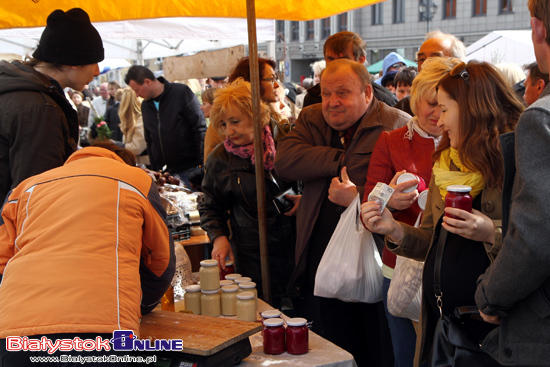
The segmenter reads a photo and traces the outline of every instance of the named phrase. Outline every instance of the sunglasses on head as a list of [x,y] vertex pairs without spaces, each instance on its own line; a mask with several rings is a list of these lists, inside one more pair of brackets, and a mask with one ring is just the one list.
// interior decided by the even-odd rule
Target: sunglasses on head
[[466,69],[467,65],[463,62],[454,67],[450,72],[451,77],[458,76],[460,76],[469,86],[469,81],[470,77],[468,72]]

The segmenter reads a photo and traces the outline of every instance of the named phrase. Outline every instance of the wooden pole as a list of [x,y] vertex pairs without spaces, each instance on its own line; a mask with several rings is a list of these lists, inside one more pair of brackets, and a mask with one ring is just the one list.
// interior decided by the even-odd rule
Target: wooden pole
[[258,213],[260,250],[262,279],[263,299],[266,303],[271,304],[270,274],[269,263],[269,251],[267,239],[267,233],[265,179],[263,152],[262,126],[261,121],[260,88],[257,41],[256,36],[256,25],[255,0],[247,0],[247,16],[248,34],[250,69],[254,128],[254,140],[255,158],[256,164],[255,168],[257,199]]

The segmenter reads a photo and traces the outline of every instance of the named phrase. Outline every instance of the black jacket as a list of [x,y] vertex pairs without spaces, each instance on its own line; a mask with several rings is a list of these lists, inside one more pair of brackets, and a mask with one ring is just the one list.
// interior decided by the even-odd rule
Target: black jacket
[[[256,179],[255,168],[250,159],[244,159],[226,151],[223,144],[219,144],[209,156],[205,165],[205,174],[202,184],[203,196],[199,204],[201,226],[207,233],[211,241],[220,236],[231,237],[231,242],[236,258],[237,272],[250,277],[256,282],[259,294],[261,294],[261,278]],[[279,179],[274,171],[265,171],[266,214],[272,296],[276,298],[284,295],[294,266],[295,238],[295,217],[279,215],[272,201],[274,196],[291,185]],[[231,233],[228,226],[228,218],[231,225]],[[274,138],[277,141],[278,132]],[[277,184],[272,181],[272,175]]]
[[159,170],[166,164],[170,173],[178,173],[203,164],[203,148],[206,125],[198,100],[189,87],[183,84],[175,83],[170,83],[161,76],[157,79],[164,84],[164,91],[160,97],[158,112],[153,99],[147,100],[142,103],[142,111],[146,141],[152,169]]
[[79,134],[79,126],[77,113],[57,86],[46,76],[25,65],[18,61],[10,62],[3,60],[0,64],[0,201],[3,201],[10,189],[15,187],[22,181],[29,177],[62,165],[71,154],[76,151]]

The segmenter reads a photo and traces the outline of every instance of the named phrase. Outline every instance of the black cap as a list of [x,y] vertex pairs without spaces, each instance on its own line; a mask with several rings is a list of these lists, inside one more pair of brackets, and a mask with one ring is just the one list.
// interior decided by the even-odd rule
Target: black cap
[[98,63],[104,59],[104,50],[101,38],[98,32],[92,24],[88,15],[85,11],[79,8],[74,8],[65,12],[59,9],[52,12],[47,19],[47,25],[42,34],[37,49],[33,52],[33,57],[41,61],[58,64],[75,66],[80,65],[85,65]]
[[296,102],[297,91],[295,86],[291,83],[287,83],[289,82],[285,83],[284,84],[286,97],[287,96],[291,102],[295,104]]
[[385,87],[386,83],[387,83],[394,80],[395,76],[397,73],[397,71],[389,71],[391,72],[387,72],[381,80],[381,85]]

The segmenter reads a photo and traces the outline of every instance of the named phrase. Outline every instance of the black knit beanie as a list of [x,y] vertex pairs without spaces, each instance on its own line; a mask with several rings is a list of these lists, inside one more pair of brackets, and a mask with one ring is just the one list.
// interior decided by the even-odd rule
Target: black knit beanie
[[65,12],[59,9],[52,12],[47,19],[47,25],[42,34],[38,45],[33,54],[34,58],[45,62],[72,66],[94,64],[104,60],[104,50],[101,38],[98,32],[91,23],[89,16],[85,11],[79,8],[74,8]]

